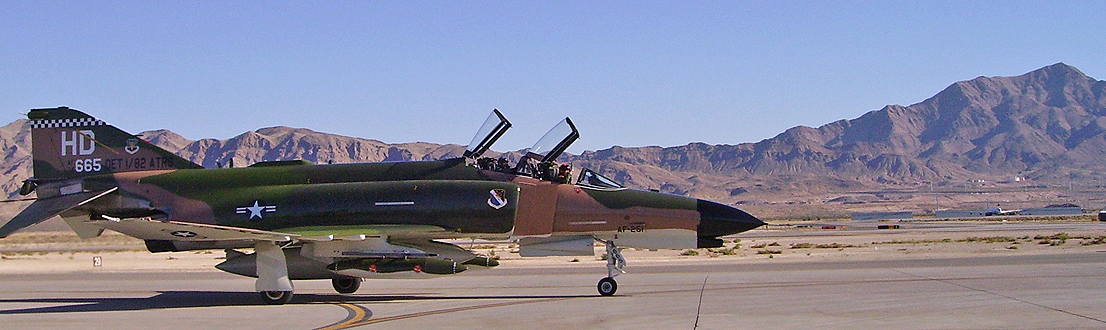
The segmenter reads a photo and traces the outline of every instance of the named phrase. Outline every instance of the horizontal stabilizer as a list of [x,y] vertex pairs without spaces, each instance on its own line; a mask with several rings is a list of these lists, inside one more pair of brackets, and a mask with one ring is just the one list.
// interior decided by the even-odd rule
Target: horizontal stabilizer
[[115,191],[119,187],[115,187],[104,191],[78,193],[48,198],[38,199],[2,227],[0,227],[0,238],[6,237],[18,230],[40,223],[68,210],[84,204]]

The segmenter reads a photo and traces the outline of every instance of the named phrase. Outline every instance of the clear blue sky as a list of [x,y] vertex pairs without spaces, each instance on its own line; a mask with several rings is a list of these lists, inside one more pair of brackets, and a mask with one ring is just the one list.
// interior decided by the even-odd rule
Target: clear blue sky
[[31,108],[65,105],[85,111],[129,131],[166,128],[190,138],[227,138],[262,127],[283,125],[392,142],[467,143],[491,108],[500,108],[516,125],[494,149],[510,150],[528,147],[561,118],[571,116],[583,137],[570,152],[620,146],[672,146],[695,142],[730,144],[760,141],[796,125],[817,126],[837,120],[854,118],[888,104],[913,105],[955,82],[981,76],[1012,76],[1063,61],[1098,79],[1106,79],[1106,1],[1066,2],[972,1],[806,1],[538,2],[358,1],[354,2],[196,1],[0,1],[0,122],[9,123]]

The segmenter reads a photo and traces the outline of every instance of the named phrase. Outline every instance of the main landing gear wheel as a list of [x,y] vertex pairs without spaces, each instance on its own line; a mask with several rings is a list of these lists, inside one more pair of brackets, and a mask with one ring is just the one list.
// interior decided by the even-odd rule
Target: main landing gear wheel
[[293,295],[293,291],[261,291],[260,294],[262,298],[266,303],[274,305],[280,305],[288,303],[291,299]]
[[343,294],[351,294],[356,292],[359,288],[363,279],[356,277],[342,277],[332,279],[332,285],[336,292]]
[[617,290],[617,284],[613,277],[607,277],[602,279],[598,283],[597,288],[600,295],[605,296],[610,296],[614,294]]

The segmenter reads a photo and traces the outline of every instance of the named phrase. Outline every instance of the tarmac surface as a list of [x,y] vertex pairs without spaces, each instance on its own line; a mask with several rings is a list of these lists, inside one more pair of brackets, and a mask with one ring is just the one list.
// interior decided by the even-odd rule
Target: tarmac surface
[[296,296],[289,305],[265,306],[252,290],[254,280],[214,271],[84,271],[52,274],[44,273],[0,274],[0,328],[11,329],[445,329],[598,328],[609,329],[1002,329],[1106,329],[1106,252],[1088,251],[1060,254],[876,260],[748,262],[742,259],[652,260],[637,262],[631,258],[627,274],[618,277],[619,290],[614,297],[598,297],[595,284],[606,272],[602,262],[587,261],[570,265],[533,265],[492,269],[430,279],[367,280],[355,295],[334,294],[328,281],[296,281]]

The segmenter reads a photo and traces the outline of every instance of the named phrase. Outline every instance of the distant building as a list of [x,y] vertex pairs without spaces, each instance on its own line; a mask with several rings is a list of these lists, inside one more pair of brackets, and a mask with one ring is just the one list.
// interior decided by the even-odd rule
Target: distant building
[[859,212],[851,214],[851,219],[855,221],[868,221],[889,220],[912,219],[914,217],[912,212]]
[[981,217],[986,216],[987,210],[940,210],[935,212],[935,218],[956,218],[977,217]]
[[1044,208],[1035,208],[1025,209],[1021,210],[1020,214],[1023,215],[1077,215],[1082,214],[1082,207],[1046,207]]

